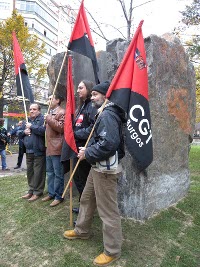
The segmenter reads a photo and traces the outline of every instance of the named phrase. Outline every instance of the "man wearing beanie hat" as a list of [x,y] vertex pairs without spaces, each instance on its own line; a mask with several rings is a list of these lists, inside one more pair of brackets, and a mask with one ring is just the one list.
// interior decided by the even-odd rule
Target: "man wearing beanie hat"
[[[80,160],[86,159],[92,166],[87,179],[86,185],[80,200],[80,209],[76,225],[74,230],[69,230],[64,232],[64,237],[68,239],[88,239],[90,236],[90,229],[94,213],[97,207],[98,212],[103,224],[103,240],[104,252],[94,259],[93,264],[99,266],[107,266],[118,259],[121,253],[122,235],[120,214],[117,203],[117,180],[122,170],[120,163],[115,165],[115,161],[110,160],[117,157],[119,161],[124,155],[124,144],[122,130],[122,126],[125,121],[125,115],[123,111],[113,103],[108,101],[103,111],[97,117],[93,134],[87,147],[79,147],[79,151],[78,156]],[[104,102],[106,93],[109,87],[110,83],[107,81],[94,86],[91,93],[91,99],[93,104],[96,108],[100,108]]]
[[109,81],[105,81],[105,82],[98,84],[93,87],[92,91],[95,91],[101,93],[102,95],[106,95],[108,89],[110,85],[110,82]]

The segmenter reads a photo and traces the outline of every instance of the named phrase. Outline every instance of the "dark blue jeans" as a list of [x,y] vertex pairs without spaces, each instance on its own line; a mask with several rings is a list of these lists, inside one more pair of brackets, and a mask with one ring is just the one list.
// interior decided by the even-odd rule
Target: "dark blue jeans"
[[6,153],[5,148],[4,150],[0,150],[1,159],[2,165],[2,170],[5,170],[7,166],[6,163]]
[[48,186],[48,192],[49,196],[56,199],[57,200],[62,200],[62,195],[64,188],[64,175],[62,163],[60,162],[61,158],[61,156],[60,155],[57,155],[53,156],[47,156],[46,159],[46,169],[48,178],[47,182]]

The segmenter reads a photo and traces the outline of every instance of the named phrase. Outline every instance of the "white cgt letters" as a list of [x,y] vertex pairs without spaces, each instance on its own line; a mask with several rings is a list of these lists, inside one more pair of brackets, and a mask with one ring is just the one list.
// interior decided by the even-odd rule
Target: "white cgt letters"
[[[138,117],[137,119],[134,115],[134,111],[135,109],[139,109],[141,112],[143,118],[145,116],[145,112],[142,106],[140,105],[134,105],[130,110],[129,114],[130,118],[127,122],[127,128],[131,135],[131,138],[136,140],[136,143],[138,143],[139,147],[142,147],[144,144],[139,137],[137,131],[138,133],[137,129],[136,131],[131,124],[131,121],[138,122]],[[151,129],[150,128],[150,124],[148,120],[149,119],[141,119],[139,122],[138,129],[140,133],[141,135],[146,136],[147,136],[145,143],[148,144],[148,143],[152,137]]]

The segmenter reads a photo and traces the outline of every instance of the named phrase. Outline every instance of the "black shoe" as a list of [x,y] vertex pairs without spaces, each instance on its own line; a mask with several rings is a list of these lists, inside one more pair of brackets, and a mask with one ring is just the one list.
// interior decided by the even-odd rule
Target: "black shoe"
[[79,208],[72,208],[72,212],[76,213],[77,215],[79,212]]
[[13,168],[15,169],[19,169],[21,167],[17,165],[17,166]]

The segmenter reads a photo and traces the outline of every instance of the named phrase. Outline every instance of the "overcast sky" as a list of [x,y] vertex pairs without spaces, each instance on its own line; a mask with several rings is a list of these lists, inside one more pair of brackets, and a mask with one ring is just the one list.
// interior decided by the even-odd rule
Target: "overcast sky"
[[[184,11],[186,3],[188,6],[193,0],[155,0],[151,2],[141,6],[134,9],[133,14],[133,18],[134,28],[132,34],[134,34],[136,28],[141,20],[145,20],[142,28],[144,37],[146,37],[151,34],[161,35],[167,32],[172,32],[177,25],[181,18],[180,11]],[[115,38],[122,37],[114,28],[104,25],[112,25],[117,28],[124,33],[126,37],[126,22],[124,18],[120,3],[116,0],[103,0],[99,1],[95,0],[84,0],[84,5],[95,18],[98,23],[101,24],[101,27],[105,33],[106,37],[111,40]],[[95,42],[95,50],[105,49],[105,41],[104,41],[92,32],[93,41]],[[73,9],[75,7],[80,8],[79,0],[71,0],[70,4]],[[147,2],[149,0],[134,0],[133,2],[135,7]],[[89,21],[90,27],[93,28],[95,27],[92,20],[91,20],[90,16],[87,16]],[[129,4],[130,0],[125,0],[125,3]]]

